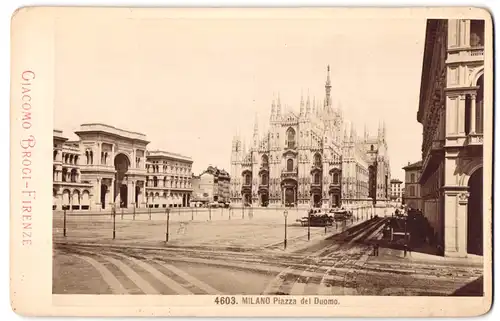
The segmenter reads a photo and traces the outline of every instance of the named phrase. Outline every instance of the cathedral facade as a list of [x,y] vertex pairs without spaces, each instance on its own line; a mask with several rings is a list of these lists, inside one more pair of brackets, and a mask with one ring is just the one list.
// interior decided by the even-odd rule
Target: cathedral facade
[[328,66],[324,101],[320,103],[315,99],[301,97],[299,112],[291,110],[283,111],[279,95],[272,101],[268,132],[259,133],[257,120],[254,127],[252,143],[248,150],[239,135],[234,136],[232,141],[230,198],[233,205],[245,205],[279,207],[283,206],[296,207],[338,207],[346,205],[359,205],[389,200],[390,174],[385,136],[385,125],[380,124],[377,136],[371,137],[365,129],[364,137],[359,137],[352,123],[344,120],[341,107],[332,107],[330,71]]

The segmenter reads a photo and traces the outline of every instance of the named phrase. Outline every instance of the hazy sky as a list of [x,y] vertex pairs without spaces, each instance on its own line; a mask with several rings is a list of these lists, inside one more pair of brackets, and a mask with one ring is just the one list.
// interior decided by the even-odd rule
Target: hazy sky
[[138,20],[116,19],[88,19],[76,24],[73,18],[59,21],[56,34],[56,72],[55,127],[62,130],[71,139],[77,139],[73,133],[82,123],[99,122],[146,134],[150,142],[148,149],[161,149],[190,156],[194,159],[193,172],[198,173],[210,164],[230,170],[231,141],[237,127],[250,144],[256,111],[261,129],[267,128],[273,93],[280,92],[282,103],[298,111],[301,92],[323,100],[327,64],[331,66],[333,104],[343,106],[345,118],[353,121],[361,136],[365,122],[372,133],[376,133],[379,120],[386,120],[392,177],[403,179],[403,165],[420,159],[422,129],[416,118],[425,31],[425,20],[287,19],[278,20],[236,19],[207,20],[177,19]]

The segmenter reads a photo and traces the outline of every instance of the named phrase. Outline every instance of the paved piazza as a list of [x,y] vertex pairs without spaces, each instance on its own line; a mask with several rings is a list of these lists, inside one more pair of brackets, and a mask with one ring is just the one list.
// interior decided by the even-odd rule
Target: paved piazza
[[[209,210],[205,208],[189,209],[179,209],[173,208],[170,214],[169,225],[169,246],[194,246],[250,248],[271,247],[283,242],[284,238],[284,218],[282,209],[254,209],[251,214],[248,208],[231,210],[222,208]],[[111,241],[115,243],[150,245],[164,244],[165,239],[167,215],[164,210],[155,210],[151,214],[151,220],[148,212],[135,213],[124,212],[122,219],[121,211],[117,213],[115,220],[116,240],[112,240],[113,221],[110,213],[80,214],[67,214],[66,219],[67,236],[63,238],[63,215],[61,211],[54,214],[53,234],[55,240],[107,243]],[[307,239],[307,227],[302,227],[296,220],[306,215],[306,210],[288,209],[287,224],[287,238],[290,245]],[[311,227],[311,235],[313,239],[325,236],[325,229],[321,227]],[[327,228],[327,235],[342,230],[343,225],[339,223],[336,230],[335,225]],[[360,214],[357,223],[368,218],[368,213]]]
[[305,211],[289,210],[287,231],[288,247],[283,249],[284,221],[282,210],[258,209],[249,216],[248,209],[232,211],[231,220],[227,209],[199,209],[195,211],[174,209],[170,214],[168,247],[165,243],[166,219],[165,213],[146,213],[136,214],[135,219],[132,213],[116,214],[116,239],[112,240],[112,220],[110,214],[79,216],[67,214],[66,221],[67,237],[63,236],[63,213],[54,213],[54,293],[104,294],[246,294],[389,295],[450,295],[482,276],[482,262],[438,260],[434,257],[413,253],[405,258],[400,251],[382,248],[378,257],[372,256],[371,242],[380,239],[385,219],[381,214],[379,218],[364,217],[345,226],[322,228],[311,228],[311,239],[307,241],[307,227],[301,226],[294,221],[303,215]]

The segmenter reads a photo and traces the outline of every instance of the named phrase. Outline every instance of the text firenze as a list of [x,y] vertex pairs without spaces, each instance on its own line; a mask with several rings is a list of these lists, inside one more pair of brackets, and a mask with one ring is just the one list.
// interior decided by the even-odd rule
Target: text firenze
[[36,143],[35,137],[30,132],[32,125],[32,106],[33,102],[32,91],[32,83],[36,77],[34,71],[24,71],[21,75],[21,126],[23,130],[22,138],[20,142],[22,157],[21,156],[22,163],[21,172],[22,170],[21,197],[22,245],[32,245],[32,224],[33,204],[36,199],[36,191],[30,187],[33,166],[32,159]]

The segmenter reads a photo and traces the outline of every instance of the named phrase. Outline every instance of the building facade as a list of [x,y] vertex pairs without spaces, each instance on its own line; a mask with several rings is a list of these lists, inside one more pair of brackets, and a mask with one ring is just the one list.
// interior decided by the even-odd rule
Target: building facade
[[[108,125],[95,123],[91,124],[82,124],[75,134],[79,137],[79,141],[68,141],[60,130],[54,130],[53,137],[54,146],[53,151],[53,210],[67,209],[74,210],[104,210],[114,206],[118,208],[135,208],[154,207],[179,206],[188,204],[189,200],[183,202],[182,195],[190,195],[192,190],[190,184],[192,160],[184,156],[162,152],[148,152],[146,147],[149,143],[144,134],[119,129]],[[185,168],[190,174],[186,176],[180,172],[180,168]],[[162,189],[160,194],[160,182],[163,181]],[[165,172],[160,172],[160,165]]]
[[[422,174],[420,180],[424,205],[423,212],[433,227],[437,245],[443,249],[444,255],[465,257],[469,254],[483,255],[483,143],[485,99],[484,94],[484,86],[485,80],[491,81],[491,75],[484,75],[485,38],[484,34],[485,22],[481,20],[457,20],[428,20],[427,23],[421,83],[419,108],[417,118],[423,127],[422,156]],[[492,108],[490,99],[487,108]]]
[[[230,198],[232,204],[252,204],[259,206],[337,207],[349,204],[363,204],[373,202],[377,197],[369,199],[370,182],[373,186],[383,186],[380,190],[388,190],[390,175],[383,125],[379,125],[379,134],[373,140],[366,131],[364,139],[357,136],[354,124],[344,121],[341,108],[332,106],[330,71],[328,66],[324,100],[320,104],[319,100],[301,97],[299,111],[295,112],[289,108],[283,112],[280,96],[272,101],[269,123],[270,130],[261,134],[256,120],[251,145],[248,150],[241,137],[236,135],[232,141]],[[382,193],[379,200],[388,199],[388,192]],[[374,175],[370,178],[370,165]]]
[[209,173],[213,175],[214,181],[214,197],[213,201],[219,202],[223,203],[230,202],[230,183],[231,179],[229,173],[223,169],[219,169],[210,165],[204,173]]
[[78,142],[69,142],[60,130],[53,130],[53,200],[52,204],[53,210],[59,209],[66,210],[88,210],[91,206],[91,201],[94,197],[93,185],[88,181],[82,181],[82,176],[81,169],[82,161],[80,147]]
[[154,207],[154,208],[171,206],[172,207],[184,207],[189,206],[191,195],[193,190],[191,178],[192,178],[192,158],[170,152],[155,150],[157,151],[147,151],[146,166],[147,177],[146,178],[146,203],[148,207]]
[[422,163],[423,162],[419,161],[414,163],[408,163],[408,165],[402,168],[405,170],[405,185],[403,197],[403,203],[409,208],[422,210],[423,204],[421,195],[421,191],[420,180],[422,167]]
[[223,169],[219,169],[216,167],[210,166],[198,176],[194,176],[193,181],[193,201],[197,202],[206,203],[217,202],[222,203],[226,203],[230,202],[230,175]]
[[402,181],[398,179],[391,179],[390,183],[391,185],[391,190],[390,197],[391,201],[398,203],[401,203],[403,195],[404,189],[403,181]]

